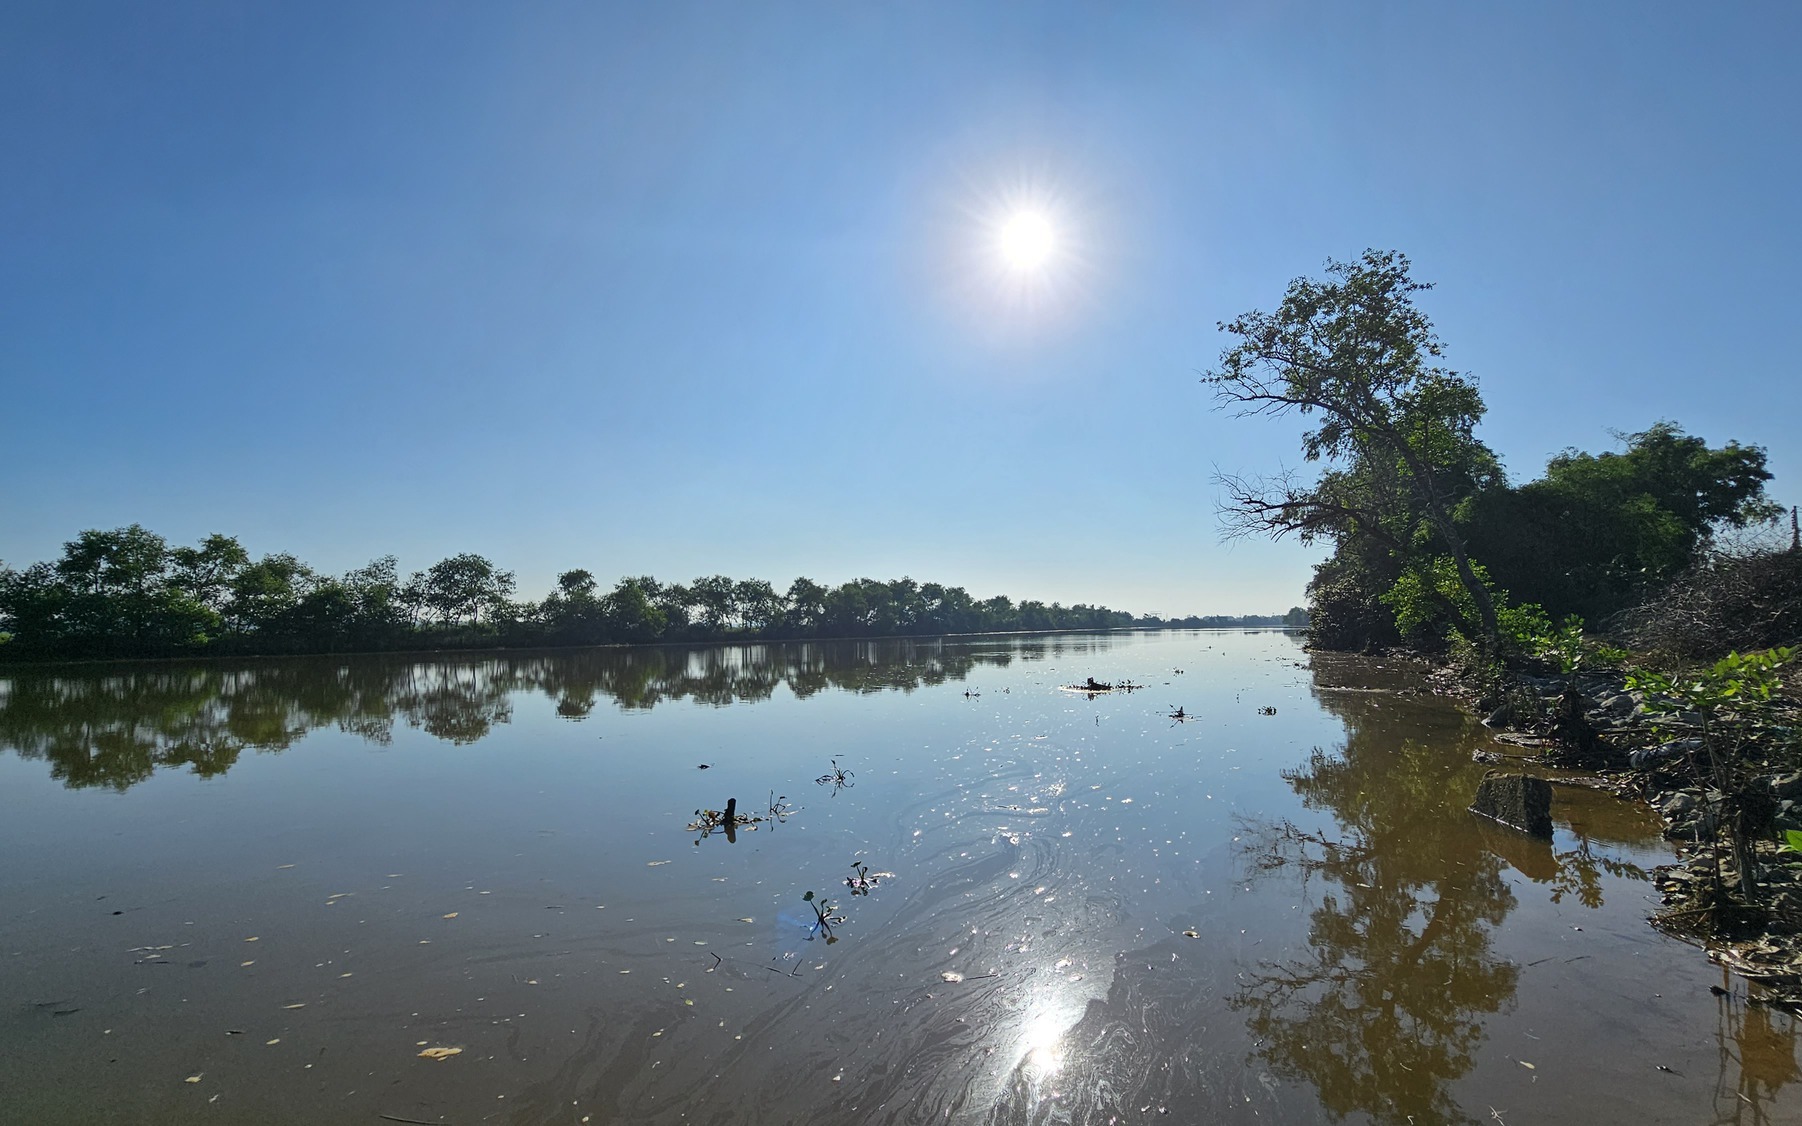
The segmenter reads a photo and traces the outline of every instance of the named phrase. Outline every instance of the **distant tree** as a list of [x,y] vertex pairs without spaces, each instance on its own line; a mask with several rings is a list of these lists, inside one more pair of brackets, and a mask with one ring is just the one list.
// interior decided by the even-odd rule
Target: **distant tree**
[[872,594],[878,601],[886,597],[886,591],[881,589],[882,585],[873,580],[860,578],[831,589],[824,600],[823,619],[823,630],[833,636],[861,636],[871,632],[875,617]]
[[638,580],[663,620],[662,635],[666,640],[674,640],[686,636],[691,632],[693,595],[688,587],[680,583],[662,584],[647,575]]
[[787,593],[786,627],[791,631],[802,636],[810,636],[818,632],[825,617],[826,588],[808,578],[798,577],[790,584]]
[[603,610],[610,636],[621,641],[641,643],[656,640],[669,626],[665,613],[658,604],[662,584],[648,577],[621,579],[614,589],[603,601]]
[[590,571],[578,569],[559,574],[556,588],[537,608],[537,616],[553,640],[575,644],[593,644],[609,639],[610,635],[607,611],[602,599],[596,596],[597,583]]
[[584,569],[577,569],[560,574],[557,580],[558,592],[564,597],[570,599],[592,598],[598,585],[592,573]]
[[1052,628],[1052,619],[1048,609],[1043,602],[1033,600],[1023,600],[1017,606],[1017,628],[1030,631],[1040,631]]
[[1308,628],[1309,623],[1309,613],[1305,608],[1298,606],[1290,609],[1283,617],[1283,625],[1289,628],[1296,629]]
[[20,571],[0,566],[0,633],[8,634],[9,654],[54,654],[69,644],[72,627],[68,610],[73,594],[49,562],[37,562]]
[[877,622],[883,633],[915,633],[923,631],[926,614],[926,600],[918,583],[909,576],[886,583],[887,593],[883,608],[877,614]]
[[1252,311],[1219,326],[1238,341],[1223,351],[1218,367],[1203,377],[1222,405],[1237,408],[1240,416],[1301,414],[1318,420],[1302,439],[1305,460],[1326,462],[1330,468],[1311,486],[1285,474],[1272,481],[1223,476],[1227,535],[1264,534],[1276,539],[1295,532],[1306,542],[1322,537],[1386,554],[1398,572],[1436,573],[1433,560],[1444,557],[1466,596],[1463,606],[1435,584],[1420,587],[1467,637],[1493,644],[1500,636],[1495,601],[1472,562],[1459,521],[1463,504],[1478,491],[1503,482],[1498,461],[1472,433],[1485,408],[1473,382],[1434,363],[1443,351],[1428,319],[1413,303],[1413,295],[1430,287],[1413,279],[1405,255],[1370,250],[1355,263],[1328,262],[1328,280],[1296,278],[1275,313]]
[[229,624],[239,632],[284,633],[284,619],[316,585],[319,577],[304,563],[289,553],[273,553],[240,569],[232,576],[226,614]]
[[787,608],[786,600],[774,590],[772,584],[763,580],[744,580],[736,583],[733,594],[733,602],[740,626],[751,631],[767,631],[782,622]]
[[250,563],[248,554],[237,539],[220,534],[213,534],[204,539],[198,547],[176,547],[169,555],[175,569],[173,582],[200,604],[217,613],[223,614],[229,597],[232,582],[240,571]]
[[1019,628],[1015,608],[1011,600],[1007,596],[997,595],[979,603],[976,608],[977,612],[976,629],[982,632],[1002,632]]
[[516,586],[513,572],[500,570],[484,557],[470,552],[444,559],[425,572],[425,604],[445,623],[455,625],[467,619],[472,625],[479,624],[483,613],[493,614],[502,609]]
[[723,633],[737,624],[737,610],[735,596],[737,584],[724,574],[695,579],[688,588],[695,617],[703,629],[714,636]]
[[404,602],[396,557],[387,555],[373,560],[365,566],[346,573],[340,582],[355,606],[352,629],[362,639],[373,642],[391,636],[405,624],[410,616]]
[[189,648],[204,644],[218,626],[218,618],[193,596],[171,582],[171,556],[165,540],[137,524],[111,531],[87,530],[65,545],[63,556],[55,565],[56,580],[66,588],[52,598],[60,604],[62,637],[79,653],[97,655],[130,655],[155,652],[163,648]]

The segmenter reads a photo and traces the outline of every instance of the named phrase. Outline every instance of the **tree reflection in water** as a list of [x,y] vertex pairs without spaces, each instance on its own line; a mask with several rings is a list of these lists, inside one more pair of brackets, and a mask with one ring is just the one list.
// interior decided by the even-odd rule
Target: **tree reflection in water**
[[1307,768],[1288,777],[1309,806],[1331,808],[1340,819],[1344,838],[1306,833],[1286,823],[1246,833],[1258,871],[1290,871],[1329,882],[1311,916],[1305,955],[1245,970],[1231,1004],[1245,1014],[1259,1054],[1278,1076],[1310,1082],[1333,1117],[1361,1112],[1382,1123],[1473,1121],[1450,1096],[1449,1083],[1467,1072],[1485,1035],[1481,1017],[1511,1003],[1520,969],[1491,950],[1492,931],[1515,905],[1502,860],[1478,847],[1447,818],[1418,814],[1441,804],[1446,754],[1409,742],[1398,748],[1351,750],[1340,760],[1315,751]]
[[0,749],[48,762],[53,776],[72,788],[105,787],[122,792],[161,769],[186,767],[204,778],[226,773],[245,750],[283,751],[314,730],[333,728],[382,746],[391,743],[396,721],[457,745],[477,742],[511,719],[516,698],[535,693],[549,698],[557,715],[579,722],[604,702],[634,711],[682,700],[713,706],[766,700],[783,684],[799,699],[829,690],[860,692],[905,691],[965,678],[980,666],[1003,667],[1013,660],[1098,652],[1115,643],[1104,634],[981,644],[890,641],[578,650],[520,656],[300,658],[233,665],[220,662],[102,669],[21,670],[0,676]]
[[1716,1116],[1712,1121],[1723,1126],[1769,1126],[1779,1120],[1770,1116],[1778,1091],[1802,1077],[1797,1061],[1797,1023],[1793,1018],[1774,1014],[1764,1006],[1751,1004],[1731,991],[1732,977],[1723,970],[1723,991],[1717,995],[1719,1066],[1713,1102]]
[[1400,737],[1394,720],[1400,697],[1328,691],[1321,702],[1346,722],[1346,744],[1339,754],[1314,750],[1304,767],[1283,775],[1308,809],[1329,811],[1337,825],[1322,833],[1283,823],[1246,824],[1241,836],[1247,879],[1286,875],[1302,882],[1325,881],[1310,916],[1306,952],[1244,970],[1230,1003],[1245,1015],[1257,1053],[1278,1076],[1310,1083],[1332,1118],[1361,1114],[1381,1123],[1475,1122],[1451,1094],[1452,1083],[1468,1072],[1486,1035],[1483,1018],[1512,1006],[1521,968],[1494,953],[1492,936],[1517,903],[1505,875],[1510,866],[1594,907],[1601,902],[1596,865],[1586,846],[1569,857],[1554,855],[1549,845],[1480,825],[1462,808],[1483,770],[1470,762],[1468,749],[1481,737],[1470,725],[1448,727],[1426,739]]

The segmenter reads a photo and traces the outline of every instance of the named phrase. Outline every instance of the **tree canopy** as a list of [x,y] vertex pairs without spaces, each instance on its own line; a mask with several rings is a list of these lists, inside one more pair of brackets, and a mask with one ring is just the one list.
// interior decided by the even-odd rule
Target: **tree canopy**
[[[1413,296],[1431,287],[1412,278],[1409,259],[1396,252],[1368,250],[1355,262],[1328,261],[1326,280],[1295,278],[1275,312],[1250,311],[1218,327],[1235,339],[1204,378],[1221,404],[1243,416],[1300,414],[1314,425],[1301,436],[1304,459],[1327,466],[1312,484],[1289,472],[1270,478],[1222,477],[1226,533],[1331,540],[1344,572],[1369,571],[1392,585],[1408,573],[1428,577],[1419,587],[1466,636],[1494,639],[1499,631],[1492,593],[1468,555],[1460,518],[1471,496],[1502,481],[1499,462],[1473,432],[1486,410],[1473,381],[1438,364],[1443,348]],[[1459,589],[1447,589],[1446,573]]]
[[1746,527],[1779,513],[1763,491],[1770,478],[1763,449],[1732,442],[1717,448],[1666,420],[1620,438],[1624,450],[1594,454],[1569,449],[1551,460],[1542,479],[1511,487],[1495,454],[1475,434],[1486,409],[1472,378],[1440,366],[1444,348],[1414,297],[1431,287],[1411,277],[1409,259],[1397,252],[1368,250],[1355,262],[1328,262],[1325,279],[1295,278],[1275,312],[1252,311],[1218,327],[1234,339],[1204,378],[1220,404],[1243,415],[1303,416],[1312,426],[1300,436],[1303,459],[1322,465],[1311,480],[1290,469],[1267,477],[1221,476],[1223,533],[1326,542],[1332,549],[1310,582],[1310,630],[1315,645],[1352,648],[1403,640],[1434,645],[1455,634],[1490,649],[1529,615],[1601,617],[1637,603],[1689,568],[1722,527]]

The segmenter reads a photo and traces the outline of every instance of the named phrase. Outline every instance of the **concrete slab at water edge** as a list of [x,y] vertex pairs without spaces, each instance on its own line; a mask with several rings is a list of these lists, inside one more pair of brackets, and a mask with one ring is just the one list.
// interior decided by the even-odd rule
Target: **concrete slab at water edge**
[[1525,774],[1508,774],[1491,770],[1480,782],[1474,802],[1469,808],[1472,812],[1534,836],[1550,840],[1554,834],[1551,815],[1551,786],[1545,780]]

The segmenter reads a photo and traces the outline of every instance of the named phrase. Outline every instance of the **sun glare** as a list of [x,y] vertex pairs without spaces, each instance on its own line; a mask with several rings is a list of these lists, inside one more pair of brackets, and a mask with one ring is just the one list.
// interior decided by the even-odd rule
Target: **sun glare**
[[1050,257],[1056,246],[1056,235],[1049,221],[1040,213],[1023,210],[1011,216],[1002,226],[999,235],[999,245],[1002,256],[1008,265],[1018,270],[1033,270],[1043,265]]
[[1094,299],[1098,278],[1099,216],[1088,197],[1048,174],[997,176],[964,176],[945,197],[944,221],[929,244],[945,267],[945,294],[983,338],[1015,344],[1047,341],[1080,322],[1075,315]]

